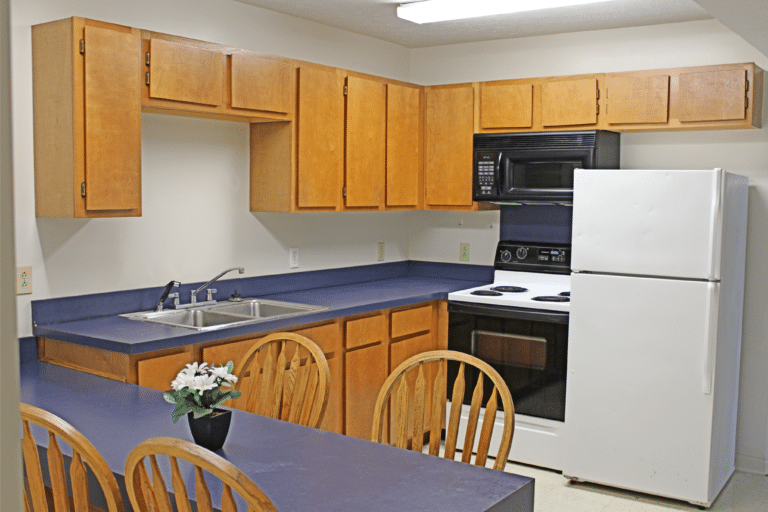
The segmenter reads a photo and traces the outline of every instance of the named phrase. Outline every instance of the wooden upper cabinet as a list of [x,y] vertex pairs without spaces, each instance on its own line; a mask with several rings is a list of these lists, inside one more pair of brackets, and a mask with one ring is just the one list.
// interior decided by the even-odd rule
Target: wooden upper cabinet
[[696,122],[742,120],[746,118],[747,71],[743,69],[733,69],[731,70],[719,70],[684,73],[679,74],[679,91],[677,107],[678,118],[682,122]]
[[141,216],[141,49],[140,32],[135,29],[77,18],[70,18],[33,27],[33,99],[36,215],[42,217],[81,217]]
[[547,127],[595,125],[597,120],[598,81],[594,78],[545,82],[541,84],[542,94],[542,126]]
[[426,114],[425,118],[426,132],[425,199],[426,205],[436,207],[472,206],[472,183],[474,95],[472,85],[446,86],[428,87],[426,91]]
[[606,115],[608,124],[644,124],[667,123],[669,119],[669,91],[670,77],[667,73],[658,75],[606,75]]
[[421,146],[422,142],[420,118],[421,96],[420,89],[392,84],[387,84],[386,176],[386,207],[417,207],[419,198],[419,178],[421,159]]
[[341,183],[344,161],[344,98],[343,93],[344,79],[337,71],[308,67],[300,67],[298,71],[299,75],[298,123],[298,155],[297,162],[298,208],[309,208],[339,209],[341,194]]
[[235,53],[231,55],[231,104],[233,108],[285,113],[291,112],[291,74],[292,68],[290,63],[267,59],[251,55]]
[[221,105],[223,100],[224,55],[220,52],[199,47],[153,38],[149,42],[149,96],[152,98],[214,106]]
[[383,207],[385,176],[386,138],[386,83],[351,76],[347,76],[346,113],[346,138],[345,207]]
[[480,128],[531,128],[533,124],[533,84],[493,84],[481,83],[480,88]]

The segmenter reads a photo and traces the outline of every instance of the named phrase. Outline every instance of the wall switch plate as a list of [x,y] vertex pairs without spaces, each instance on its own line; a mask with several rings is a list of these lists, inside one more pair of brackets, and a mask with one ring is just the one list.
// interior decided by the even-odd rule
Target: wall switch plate
[[290,248],[289,251],[289,267],[292,268],[297,268],[299,267],[298,252],[298,248]]
[[469,262],[470,260],[470,244],[468,243],[460,243],[459,257],[459,261],[465,262]]
[[19,266],[16,268],[17,280],[17,295],[30,294],[32,293],[32,266]]
[[377,245],[377,260],[380,261],[384,261],[385,259],[385,242],[378,242]]

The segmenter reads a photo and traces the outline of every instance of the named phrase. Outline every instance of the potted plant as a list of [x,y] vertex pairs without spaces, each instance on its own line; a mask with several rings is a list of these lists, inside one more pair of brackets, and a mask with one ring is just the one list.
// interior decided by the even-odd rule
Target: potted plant
[[175,424],[182,415],[187,414],[191,433],[196,443],[213,451],[220,449],[227,435],[231,419],[231,411],[216,407],[226,400],[238,398],[242,393],[234,389],[222,390],[222,386],[231,387],[238,378],[232,374],[234,364],[230,360],[226,366],[210,367],[205,362],[200,365],[196,362],[189,364],[177,374],[176,379],[171,382],[173,391],[164,393],[165,401],[176,405],[170,415]]

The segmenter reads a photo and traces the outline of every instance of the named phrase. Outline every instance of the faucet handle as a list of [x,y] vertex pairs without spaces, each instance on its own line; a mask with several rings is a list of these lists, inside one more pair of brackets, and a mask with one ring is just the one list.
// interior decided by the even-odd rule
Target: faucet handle
[[175,293],[170,293],[168,296],[168,298],[173,298],[173,303],[174,307],[177,307],[179,304],[179,293],[177,292],[173,292]]
[[213,299],[213,293],[217,293],[217,289],[210,288],[212,289],[207,289],[206,301],[212,301]]

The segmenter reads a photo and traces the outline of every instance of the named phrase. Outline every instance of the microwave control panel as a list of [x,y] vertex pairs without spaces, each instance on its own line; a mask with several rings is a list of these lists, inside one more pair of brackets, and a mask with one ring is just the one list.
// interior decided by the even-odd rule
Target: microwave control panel
[[496,199],[498,196],[498,168],[500,160],[500,153],[496,152],[475,152],[475,168],[473,188],[473,200],[485,200]]

